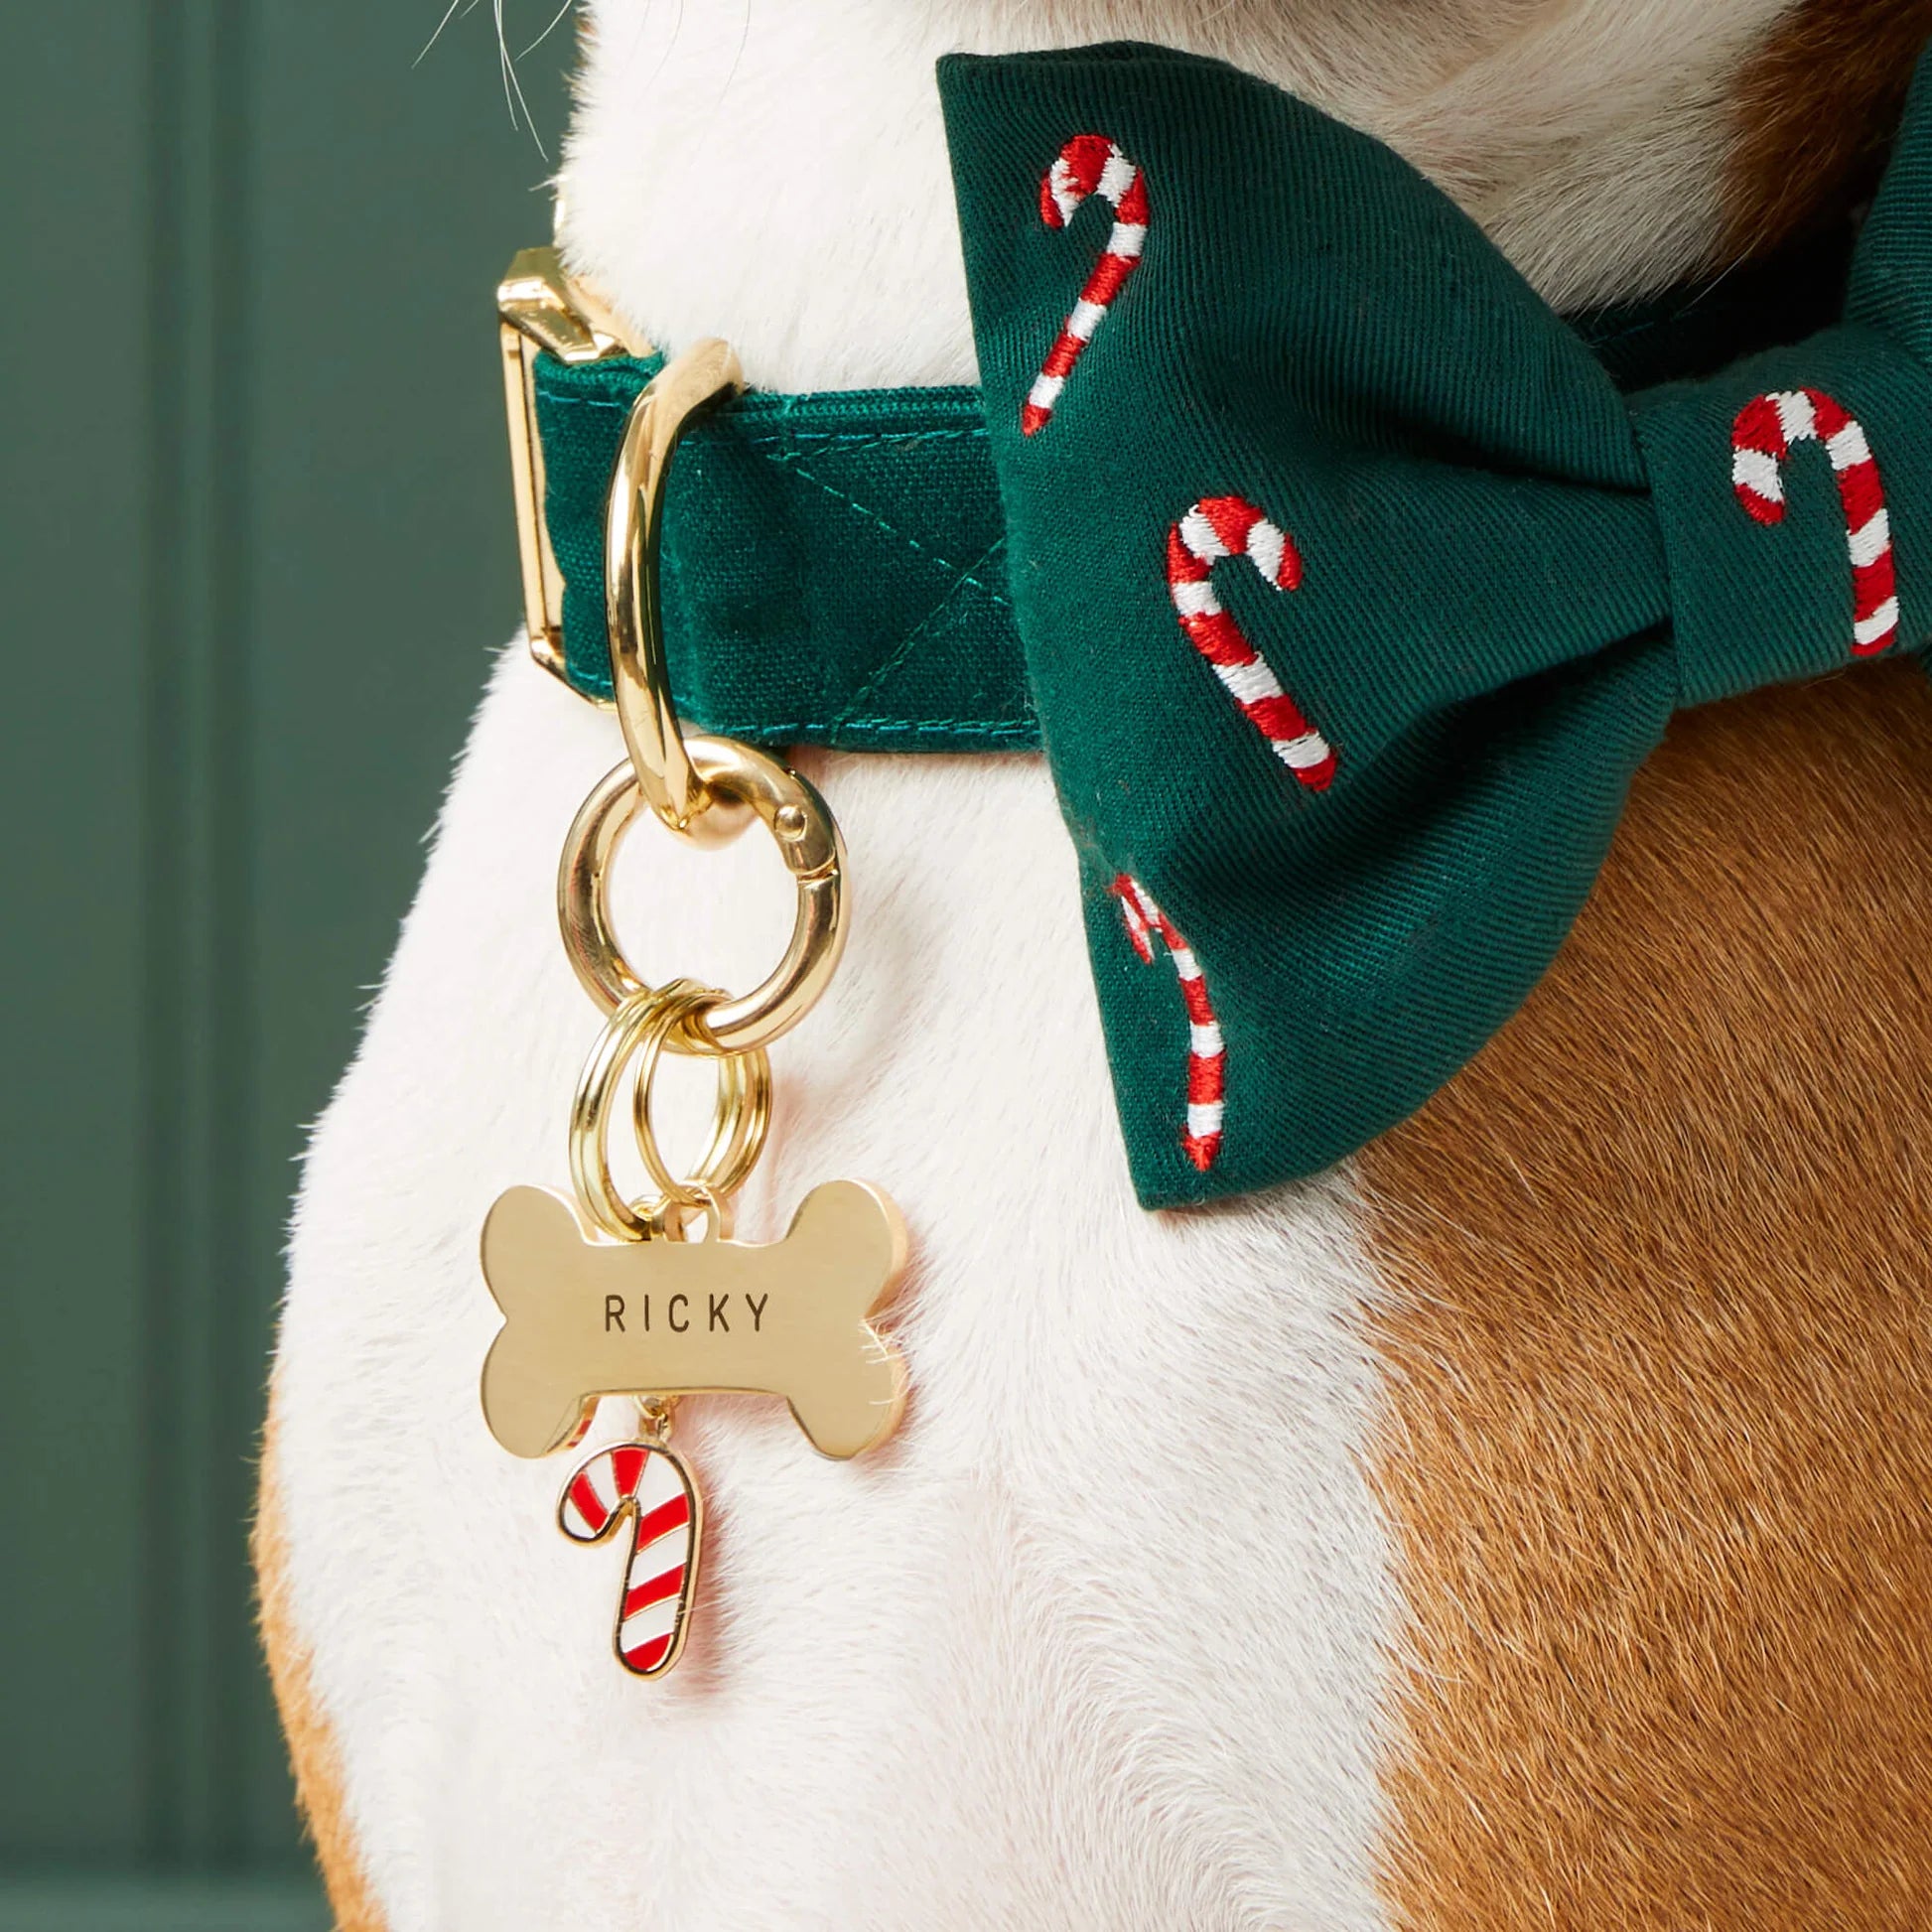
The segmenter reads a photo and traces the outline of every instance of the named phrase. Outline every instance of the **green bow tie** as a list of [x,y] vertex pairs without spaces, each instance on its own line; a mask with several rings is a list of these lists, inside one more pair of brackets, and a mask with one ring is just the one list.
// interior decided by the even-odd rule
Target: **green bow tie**
[[1474,1054],[1544,973],[1593,884],[1632,778],[1676,709],[1921,643],[1932,622],[1932,102],[1922,73],[1888,178],[1860,238],[1843,325],[1711,375],[1623,396],[1584,344],[1447,199],[1387,148],[1229,67],[1147,47],[950,61],[940,70],[1014,608],[1039,721],[1083,874],[1090,947],[1135,1180],[1148,1204],[1189,1202],[1310,1173],[1403,1119]]

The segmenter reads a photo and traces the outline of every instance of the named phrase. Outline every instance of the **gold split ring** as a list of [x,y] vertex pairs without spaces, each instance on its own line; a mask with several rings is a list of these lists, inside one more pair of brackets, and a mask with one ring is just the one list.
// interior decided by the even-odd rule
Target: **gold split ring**
[[[663,989],[640,988],[618,1006],[586,1063],[573,1102],[569,1141],[571,1174],[579,1200],[603,1229],[621,1240],[637,1241],[665,1231],[672,1210],[714,1208],[744,1183],[760,1156],[770,1122],[771,1085],[768,1059],[762,1048],[738,1051],[711,1050],[717,1059],[717,1093],[710,1141],[693,1174],[682,1179],[672,1173],[658,1147],[650,1116],[650,1092],[659,1057],[673,1036],[695,1026],[703,1038],[705,1012],[719,996],[695,982],[680,979]],[[628,1203],[617,1189],[609,1160],[610,1116],[623,1073],[636,1060],[631,1110],[639,1152],[660,1197],[648,1203]]]

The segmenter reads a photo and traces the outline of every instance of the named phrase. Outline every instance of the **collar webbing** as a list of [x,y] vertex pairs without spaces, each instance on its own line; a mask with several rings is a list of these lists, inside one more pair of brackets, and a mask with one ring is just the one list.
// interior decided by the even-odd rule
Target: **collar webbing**
[[[709,731],[754,742],[906,751],[1025,750],[1040,743],[1005,584],[1003,520],[976,390],[960,387],[796,395],[754,392],[695,427],[680,446],[668,485],[660,559],[671,685],[683,714]],[[604,517],[617,454],[631,405],[659,362],[619,357],[570,366],[546,353],[535,365],[535,400],[544,458],[546,521],[564,582],[564,657],[572,685],[600,697],[611,691],[604,596]]]
[[[756,743],[885,751],[1035,750],[1040,740],[1007,589],[1004,522],[977,390],[961,386],[797,394],[753,391],[695,427],[681,447],[669,482],[660,562],[670,678],[681,712],[703,729]],[[545,352],[535,359],[534,396],[544,464],[546,525],[563,579],[564,667],[577,690],[604,698],[611,688],[604,597],[604,514],[629,407],[660,363],[621,356],[570,365]],[[1745,351],[1805,336],[1837,311],[1852,237],[1838,230],[1756,266],[1641,306],[1594,313],[1578,324],[1620,386],[1704,374]]]

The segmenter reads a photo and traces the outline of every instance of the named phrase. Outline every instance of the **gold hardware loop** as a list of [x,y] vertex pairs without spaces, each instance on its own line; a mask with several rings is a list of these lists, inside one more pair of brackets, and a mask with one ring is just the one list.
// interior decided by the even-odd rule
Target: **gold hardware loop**
[[[649,1114],[650,1089],[661,1052],[672,1035],[695,1021],[717,995],[692,981],[677,981],[663,990],[641,989],[620,1004],[586,1062],[573,1103],[569,1141],[572,1180],[581,1203],[603,1229],[622,1240],[640,1240],[665,1231],[667,1211],[689,1207],[714,1209],[744,1182],[761,1153],[770,1122],[771,1083],[768,1059],[761,1048],[718,1054],[717,1093],[711,1138],[694,1173],[683,1181],[671,1174],[658,1147]],[[613,1101],[622,1073],[633,1057],[637,1060],[632,1110],[640,1154],[661,1197],[645,1205],[626,1202],[616,1187],[609,1161],[609,1127]]]
[[[694,770],[671,699],[662,626],[658,562],[666,482],[678,442],[700,416],[745,388],[736,355],[725,342],[706,339],[669,360],[632,406],[619,458],[606,525],[606,599],[616,706],[637,782],[653,811],[671,830],[691,836],[715,800],[702,772]],[[720,826],[720,836],[733,836],[739,826]]]
[[655,1206],[651,1215],[651,1238],[663,1237],[682,1242],[689,1241],[694,1220],[701,1218],[708,1223],[707,1239],[732,1240],[735,1221],[735,1198],[717,1195],[706,1185],[686,1179],[682,1186],[694,1198],[688,1201],[664,1200]]
[[648,1395],[637,1399],[638,1428],[641,1439],[655,1448],[668,1445],[673,1429],[678,1398]]
[[[843,845],[832,815],[815,788],[765,753],[733,740],[695,735],[681,744],[706,790],[741,807],[741,820],[755,813],[770,830],[797,891],[797,908],[791,939],[776,969],[753,993],[705,1007],[683,1009],[662,1043],[676,1053],[742,1052],[765,1046],[798,1023],[818,1000],[837,969],[844,945]],[[620,948],[609,914],[608,882],[616,851],[646,796],[629,763],[609,772],[581,807],[565,843],[558,878],[558,912],[565,948],[581,983],[607,1013],[647,990]]]

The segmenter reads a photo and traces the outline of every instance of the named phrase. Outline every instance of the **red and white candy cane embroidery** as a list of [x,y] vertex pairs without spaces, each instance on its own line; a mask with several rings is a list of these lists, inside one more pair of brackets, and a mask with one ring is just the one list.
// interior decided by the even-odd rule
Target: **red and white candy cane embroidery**
[[1050,349],[1022,409],[1023,434],[1034,435],[1049,420],[1067,378],[1115,297],[1141,261],[1150,213],[1145,182],[1138,167],[1107,136],[1080,133],[1066,143],[1041,182],[1040,214],[1047,227],[1062,229],[1082,203],[1095,192],[1115,207],[1116,218],[1105,249]]
[[628,1442],[593,1454],[568,1481],[559,1503],[559,1525],[567,1536],[581,1543],[600,1543],[627,1516],[633,1521],[630,1555],[617,1618],[615,1647],[622,1665],[639,1676],[651,1677],[671,1668],[680,1650],[698,1567],[699,1503],[689,1476],[676,1454],[657,1447]]
[[1776,525],[1786,511],[1783,466],[1793,446],[1808,440],[1823,443],[1835,473],[1846,524],[1854,587],[1853,655],[1865,656],[1881,653],[1896,641],[1899,621],[1891,534],[1881,478],[1862,425],[1825,391],[1807,389],[1760,394],[1744,406],[1733,423],[1733,484],[1739,503],[1760,525]]
[[1201,499],[1170,529],[1166,567],[1171,596],[1182,628],[1236,703],[1304,786],[1316,791],[1327,789],[1336,769],[1336,754],[1296,704],[1217,599],[1209,579],[1213,564],[1224,557],[1246,555],[1266,582],[1281,591],[1295,591],[1303,577],[1303,560],[1292,538],[1243,497],[1228,495]]
[[1211,1168],[1220,1150],[1224,1117],[1225,1045],[1199,965],[1191,950],[1138,880],[1123,872],[1110,888],[1118,899],[1128,935],[1143,963],[1153,963],[1153,939],[1158,935],[1177,974],[1189,1023],[1186,1123],[1181,1145],[1188,1159],[1201,1173]]

